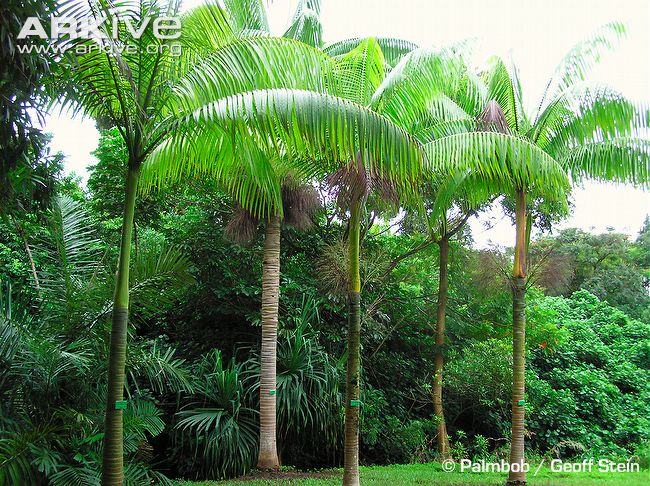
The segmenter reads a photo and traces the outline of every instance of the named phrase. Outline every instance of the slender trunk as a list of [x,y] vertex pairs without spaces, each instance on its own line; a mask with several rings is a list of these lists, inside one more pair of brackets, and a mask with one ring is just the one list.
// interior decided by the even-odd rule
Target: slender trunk
[[446,310],[448,282],[449,239],[445,237],[438,242],[440,252],[439,263],[440,267],[439,272],[439,281],[436,328],[434,371],[433,390],[433,401],[434,413],[438,417],[439,421],[437,428],[437,437],[438,451],[442,459],[447,459],[449,456],[449,444],[444,413],[442,397],[442,391],[444,356],[445,332]]
[[276,380],[278,308],[279,302],[280,252],[280,216],[272,216],[267,223],[264,247],[262,285],[262,301],[261,308],[262,330],[260,376],[260,449],[258,459],[258,468],[279,470],[276,434]]
[[360,303],[360,285],[359,262],[360,236],[360,222],[361,202],[352,202],[348,236],[349,248],[349,278],[348,301],[349,310],[348,321],[346,387],[344,445],[344,465],[343,486],[359,486],[359,440],[360,386],[360,330],[361,326]]
[[23,228],[13,216],[12,218],[15,226],[20,235],[24,245],[28,258],[36,290],[40,293],[40,285],[35,265],[31,251],[25,232]]
[[131,241],[139,169],[129,169],[127,177],[125,192],[125,204],[119,257],[113,308],[109,355],[108,384],[108,393],[105,420],[102,474],[102,485],[107,486],[121,486],[124,482],[123,459],[123,411],[121,407],[123,399],[128,323],[129,285],[129,272]]
[[526,485],[526,474],[524,470],[525,452],[524,444],[525,416],[525,333],[526,263],[527,241],[526,204],[525,193],[523,189],[517,191],[516,208],[516,240],[512,283],[513,299],[513,372],[512,395],[512,423],[510,457],[511,471],[508,478],[507,485],[516,486]]

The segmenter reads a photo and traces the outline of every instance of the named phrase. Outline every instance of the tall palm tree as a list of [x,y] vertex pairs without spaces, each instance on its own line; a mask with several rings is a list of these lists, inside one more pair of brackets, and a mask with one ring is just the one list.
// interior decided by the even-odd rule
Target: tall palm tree
[[[393,180],[399,186],[410,187],[408,180],[421,173],[424,157],[420,144],[396,123],[368,106],[375,87],[383,80],[385,66],[381,51],[375,41],[369,40],[352,54],[333,60],[325,55],[320,60],[312,56],[311,70],[305,70],[298,76],[291,73],[291,66],[284,61],[281,74],[265,75],[268,87],[235,95],[223,89],[211,78],[206,80],[200,94],[200,100],[213,99],[177,123],[177,128],[168,140],[152,153],[150,163],[158,166],[149,180],[149,184],[207,171],[229,182],[238,195],[237,200],[255,216],[265,218],[269,207],[281,208],[280,191],[272,183],[270,159],[302,181],[335,173],[342,168],[350,174],[368,173],[386,180]],[[349,419],[348,435],[351,446],[346,448],[346,464],[354,464],[345,475],[346,484],[358,484],[358,428],[354,420]],[[351,242],[355,242],[363,197],[358,197],[352,205]],[[351,272],[358,275],[358,244],[350,244]],[[347,414],[358,416],[358,390],[346,404]],[[235,167],[256,167],[255,177],[240,177]],[[309,83],[306,91],[294,88]],[[358,302],[358,285],[352,289]],[[348,385],[356,383],[353,379],[347,379]],[[235,152],[241,161],[235,163]],[[350,348],[358,350],[358,343]],[[358,283],[358,277],[350,280]]]
[[[438,420],[437,429],[438,452],[443,459],[449,457],[449,443],[443,407],[443,377],[446,313],[448,293],[448,275],[450,240],[463,229],[469,217],[493,197],[493,183],[482,179],[465,168],[458,171],[449,171],[432,159],[429,170],[425,171],[423,185],[421,189],[422,200],[424,212],[430,235],[429,240],[439,246],[439,271],[436,313],[434,366],[432,394],[434,413]],[[456,68],[449,73],[448,78],[435,90],[430,90],[424,110],[414,113],[413,126],[418,127],[413,131],[424,144],[453,133],[476,129],[476,121],[486,103],[487,87],[482,81],[468,66],[461,50],[458,54]],[[481,163],[480,159],[468,162]]]
[[[225,232],[235,240],[244,241],[253,236],[260,218],[265,220],[265,237],[262,276],[261,321],[262,325],[260,385],[260,442],[258,467],[264,469],[279,469],[276,436],[276,351],[279,295],[280,291],[280,232],[282,222],[304,230],[311,223],[310,215],[317,207],[319,202],[315,190],[292,179],[282,164],[273,161],[282,156],[277,150],[265,158],[264,151],[249,141],[232,144],[231,148],[239,153],[224,167],[218,163],[205,165],[206,159],[185,154],[184,158],[177,158],[163,164],[153,162],[146,167],[145,185],[150,187],[152,181],[174,180],[187,173],[212,175],[230,191],[240,205]],[[301,0],[298,4],[293,19],[283,38],[271,38],[265,8],[261,1],[249,2],[251,13],[241,16],[245,23],[235,27],[236,35],[251,39],[237,51],[220,49],[219,39],[214,40],[195,31],[198,35],[191,39],[192,47],[212,53],[213,58],[222,59],[224,71],[211,73],[213,77],[207,77],[202,65],[190,74],[183,89],[185,96],[185,112],[212,98],[216,99],[235,92],[264,88],[299,88],[323,91],[322,80],[327,58],[315,48],[321,45],[320,4],[318,0]],[[204,27],[221,8],[215,4],[209,4],[195,10],[190,19]],[[241,83],[233,89],[233,79],[248,78],[246,83]],[[267,50],[267,57],[254,55],[261,47]],[[261,164],[252,161],[251,157],[264,157],[265,161]],[[241,152],[250,152],[243,158]],[[236,67],[227,63],[237,63]]]
[[[308,184],[300,184],[288,177],[277,182],[281,185],[282,211],[272,213],[265,222],[262,276],[262,292],[261,315],[262,336],[260,358],[260,446],[257,467],[264,469],[279,469],[279,459],[277,451],[276,412],[276,378],[278,310],[280,290],[280,240],[282,223],[300,230],[306,230],[313,224],[311,216],[320,207],[320,199],[314,187]],[[253,237],[260,221],[248,211],[240,207],[235,212],[225,231],[226,235],[237,242],[245,243]]]
[[[102,483],[108,485],[123,484],[123,398],[127,337],[129,298],[129,275],[131,243],[137,184],[142,161],[156,145],[165,131],[163,120],[171,114],[165,106],[171,94],[169,84],[174,82],[180,72],[179,63],[171,53],[172,40],[156,39],[150,23],[139,40],[125,28],[120,29],[120,41],[134,50],[129,52],[118,50],[116,43],[111,37],[107,23],[100,28],[106,36],[106,50],[98,49],[94,41],[81,39],[71,40],[62,79],[65,84],[63,103],[105,124],[117,127],[128,149],[128,156],[123,219],[112,315],[108,373],[108,390],[104,434],[103,465]],[[136,26],[146,16],[175,16],[178,12],[177,2],[134,1],[127,8],[121,9],[118,14]],[[82,21],[105,15],[109,21],[117,20],[117,13],[109,2],[99,1],[82,2],[72,1],[65,5],[62,14]],[[146,43],[159,48],[158,55],[143,55]],[[88,50],[82,54],[84,45]]]
[[[144,18],[177,15],[179,2],[172,0],[133,0],[117,7],[107,0],[73,0],[64,4],[61,15],[76,18],[79,23],[101,16],[108,18],[101,27],[106,38],[102,49],[98,49],[93,40],[63,38],[62,42],[69,48],[60,70],[62,104],[93,118],[105,125],[115,126],[123,137],[128,151],[127,173],[122,231],[114,298],[109,355],[108,386],[103,456],[103,484],[118,485],[123,483],[123,393],[127,339],[129,296],[128,291],[131,241],[137,187],[143,162],[154,152],[176,127],[175,121],[186,113],[192,113],[191,103],[201,103],[199,86],[208,80],[220,79],[226,87],[222,92],[232,94],[263,86],[265,81],[256,69],[258,64],[288,65],[305,63],[313,59],[316,54],[303,52],[295,41],[285,41],[291,45],[280,54],[279,46],[264,39],[241,40],[245,33],[250,33],[258,27],[260,16],[255,14],[261,2],[229,1],[227,8],[215,7],[187,15],[181,40],[159,39],[154,35],[152,22],[143,23]],[[192,43],[207,32],[214,48],[220,48],[216,54]],[[133,25],[146,25],[139,38],[126,26],[125,18]],[[119,26],[119,42],[111,38],[111,25]],[[263,180],[263,171],[256,174]]]
[[[527,117],[522,105],[522,94],[516,70],[497,58],[487,76],[489,102],[478,121],[484,126],[482,130],[444,137],[427,145],[427,153],[432,158],[445,158],[457,167],[467,167],[467,160],[485,157],[485,164],[473,171],[488,179],[499,180],[502,188],[510,187],[507,192],[515,201],[516,235],[512,279],[513,305],[513,361],[511,467],[508,483],[514,485],[525,484],[526,476],[521,466],[524,462],[525,362],[525,319],[526,263],[531,222],[527,209],[528,201],[538,198],[563,200],[569,189],[569,173],[575,181],[586,177],[647,185],[650,172],[650,143],[644,136],[649,117],[647,108],[637,106],[609,88],[589,88],[582,83],[589,69],[601,56],[604,48],[610,48],[623,31],[621,24],[610,24],[596,32],[592,38],[571,50],[553,75],[534,117]],[[497,156],[488,164],[490,153]]]

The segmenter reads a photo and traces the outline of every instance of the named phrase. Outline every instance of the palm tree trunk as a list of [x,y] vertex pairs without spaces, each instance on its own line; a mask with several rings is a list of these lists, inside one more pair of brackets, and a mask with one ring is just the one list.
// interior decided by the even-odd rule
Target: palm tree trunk
[[513,372],[512,395],[512,423],[510,457],[510,466],[511,470],[506,484],[513,486],[526,485],[526,474],[523,468],[525,459],[524,436],[525,425],[524,421],[525,415],[525,338],[526,272],[527,235],[526,226],[526,204],[525,193],[523,189],[517,191],[516,206],[516,239],[512,285],[513,295]]
[[359,262],[360,236],[360,223],[361,201],[353,202],[350,209],[351,213],[348,238],[349,248],[349,279],[348,302],[349,309],[348,322],[346,386],[344,445],[344,465],[343,486],[359,486],[359,438],[360,386],[360,330],[361,326],[360,303],[360,285]]
[[278,308],[279,302],[280,252],[280,216],[274,215],[268,220],[265,236],[262,277],[262,304],[261,308],[262,328],[260,375],[260,449],[258,459],[258,468],[279,470],[279,460],[277,451],[276,428],[276,379]]
[[439,420],[437,428],[437,437],[438,451],[442,459],[447,459],[449,456],[449,444],[444,414],[442,395],[442,377],[444,360],[445,329],[447,296],[448,290],[448,273],[449,239],[444,236],[438,243],[440,251],[439,262],[440,267],[439,272],[439,282],[437,312],[436,329],[433,392],[433,401],[434,413]]
[[118,402],[122,402],[123,398],[128,324],[129,289],[129,272],[131,241],[139,169],[129,169],[127,177],[125,192],[125,202],[122,231],[112,318],[109,355],[108,384],[108,393],[105,420],[102,477],[102,485],[107,486],[122,486],[124,481],[123,460],[123,409],[119,408]]

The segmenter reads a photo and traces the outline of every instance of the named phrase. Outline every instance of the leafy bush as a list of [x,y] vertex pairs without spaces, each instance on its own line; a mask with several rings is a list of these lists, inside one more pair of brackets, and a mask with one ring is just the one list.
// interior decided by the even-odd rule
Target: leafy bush
[[596,456],[605,453],[617,454],[632,451],[635,445],[650,439],[650,392],[647,386],[650,379],[645,351],[650,344],[650,325],[636,321],[586,291],[578,291],[569,299],[548,297],[541,305],[557,311],[560,325],[570,333],[570,338],[551,353],[535,348],[531,353],[531,375],[528,381],[528,392],[531,410],[528,426],[534,433],[532,443],[544,451],[562,442],[577,442]]

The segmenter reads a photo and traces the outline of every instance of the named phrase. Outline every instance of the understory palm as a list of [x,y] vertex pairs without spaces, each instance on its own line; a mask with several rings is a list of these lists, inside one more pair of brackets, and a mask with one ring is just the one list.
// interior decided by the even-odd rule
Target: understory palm
[[[107,316],[110,312],[114,282],[114,260],[105,256],[106,249],[94,236],[97,230],[81,203],[66,196],[56,196],[47,217],[50,237],[35,244],[47,263],[38,268],[41,290],[39,307],[30,311],[11,301],[12,291],[0,291],[0,304],[4,311],[0,318],[0,395],[2,402],[0,409],[0,483],[5,484],[37,484],[48,481],[56,485],[83,484],[99,484],[101,471],[102,405],[106,391],[106,377],[103,372],[108,346],[105,336]],[[126,476],[130,484],[147,485],[155,480],[164,484],[169,481],[138,460],[138,455],[148,448],[150,438],[159,435],[164,428],[161,411],[152,397],[158,394],[191,390],[191,385],[183,360],[176,357],[174,347],[162,351],[157,343],[140,340],[131,347],[127,362],[129,370],[126,386],[132,405],[125,414],[124,445],[127,463]],[[190,261],[173,248],[163,246],[158,248],[143,242],[133,265],[133,277],[130,288],[134,316],[152,316],[166,308],[192,280],[189,271]]]

